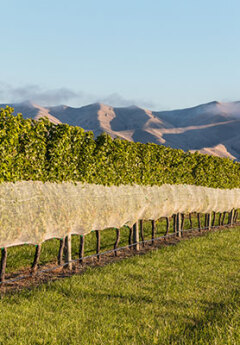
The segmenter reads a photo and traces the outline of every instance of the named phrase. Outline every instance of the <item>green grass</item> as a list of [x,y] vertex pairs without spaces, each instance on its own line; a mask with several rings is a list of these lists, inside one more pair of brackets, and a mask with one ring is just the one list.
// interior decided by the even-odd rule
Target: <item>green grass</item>
[[[23,245],[9,248],[8,249],[7,268],[5,273],[8,273],[31,266],[34,257],[35,247],[34,245]],[[57,262],[58,251],[59,247],[59,240],[54,239],[43,242],[40,259],[40,265],[44,265],[50,262],[55,263]],[[116,239],[116,234],[114,229],[108,229],[101,231],[101,252],[113,249],[114,243]],[[96,237],[95,232],[92,232],[86,236],[85,243],[85,256],[94,254],[96,249]],[[80,239],[79,235],[72,235],[72,258],[74,259],[78,258],[79,252],[79,243]],[[161,219],[156,222],[156,237],[164,235],[166,228],[166,219]],[[121,229],[121,237],[119,247],[126,246],[128,245],[129,230],[126,226]],[[147,221],[144,224],[144,232],[145,240],[151,239],[151,222]],[[185,219],[185,229],[189,228],[189,220]],[[197,227],[197,222],[196,217],[193,217],[193,226]],[[171,221],[169,234],[170,232],[171,234],[173,226]],[[202,224],[204,224],[204,215],[201,220]]]
[[111,345],[179,344],[186,345],[227,345],[240,344],[240,228],[233,228],[209,234],[203,237],[182,241],[175,246],[168,246],[141,256],[137,256],[102,267],[90,268],[81,276],[75,276],[43,285],[32,290],[25,290],[13,295],[6,295],[0,301],[0,344],[35,344],[50,344],[93,345],[98,344]]

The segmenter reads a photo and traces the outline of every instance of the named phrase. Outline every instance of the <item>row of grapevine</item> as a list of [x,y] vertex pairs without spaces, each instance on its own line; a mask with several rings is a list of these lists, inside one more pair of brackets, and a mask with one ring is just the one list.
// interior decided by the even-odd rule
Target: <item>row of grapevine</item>
[[[140,249],[140,247],[144,248],[146,244],[154,245],[157,239],[172,237],[182,237],[184,231],[194,230],[201,232],[205,230],[211,230],[212,227],[231,226],[238,223],[238,210],[233,210],[230,212],[219,213],[213,212],[205,214],[196,213],[182,214],[178,213],[160,220],[166,221],[165,233],[159,237],[156,235],[156,221],[151,219],[151,239],[145,239],[143,220],[141,220],[134,224],[133,227],[129,227],[128,246],[118,248],[121,235],[121,229],[111,229],[116,231],[116,239],[113,245],[112,256],[118,256],[119,250],[133,249],[137,253]],[[58,266],[54,267],[57,268],[61,266],[72,270],[73,266],[73,262],[77,263],[78,261],[82,266],[85,262],[84,254],[85,252],[85,241],[86,235],[80,235],[79,250],[78,258],[72,261],[71,236],[59,239],[59,247],[57,261]],[[8,248],[2,248],[1,252],[2,252],[0,264],[0,285],[5,282]],[[42,243],[36,246],[34,257],[31,266],[31,275],[35,275],[38,269],[42,247]],[[104,252],[101,253],[101,231],[96,230],[96,254],[88,257],[88,259],[96,257],[99,262],[101,257]],[[186,226],[186,220],[188,220],[189,226]],[[197,226],[194,228],[194,223]]]
[[24,180],[61,182],[66,181],[76,181],[107,185],[134,184],[151,185],[174,184],[191,184],[217,188],[240,188],[240,164],[229,159],[205,155],[198,153],[191,153],[154,144],[145,144],[129,142],[118,138],[113,139],[105,133],[94,139],[93,132],[87,132],[79,127],[70,126],[66,124],[55,125],[44,119],[37,121],[30,119],[23,119],[22,115],[13,116],[13,108],[0,109],[0,182],[12,182]]

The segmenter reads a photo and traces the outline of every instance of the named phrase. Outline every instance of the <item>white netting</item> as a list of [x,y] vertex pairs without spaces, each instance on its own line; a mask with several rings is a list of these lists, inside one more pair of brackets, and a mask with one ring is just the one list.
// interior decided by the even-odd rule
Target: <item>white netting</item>
[[230,211],[234,208],[240,208],[240,189],[224,190],[188,185],[174,185],[152,186],[126,185],[109,187],[100,185],[76,183],[45,183],[39,182],[26,181],[14,183],[0,183],[0,247],[5,247],[27,243],[38,244],[50,238],[62,238],[68,234],[86,234],[93,230],[100,230],[112,227],[119,228],[124,225],[132,226],[138,219],[156,219],[169,216],[178,212],[183,213],[195,212],[206,213],[212,211],[219,212]]

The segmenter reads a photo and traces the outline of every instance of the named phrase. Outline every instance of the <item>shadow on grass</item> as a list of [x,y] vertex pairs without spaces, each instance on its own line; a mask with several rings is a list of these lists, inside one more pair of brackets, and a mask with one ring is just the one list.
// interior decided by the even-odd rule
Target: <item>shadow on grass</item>
[[[234,316],[234,311],[239,310],[240,306],[240,290],[234,289],[228,292],[228,300],[222,300],[218,302],[210,302],[206,300],[199,300],[199,307],[203,312],[203,318],[191,318],[187,315],[183,318],[188,321],[181,324],[180,329],[184,332],[181,334],[172,334],[169,339],[169,344],[216,344],[215,339],[218,335],[222,338],[227,337],[227,327],[231,322],[231,320]],[[218,329],[222,329],[222,334],[218,334]],[[233,344],[237,344],[234,341]]]

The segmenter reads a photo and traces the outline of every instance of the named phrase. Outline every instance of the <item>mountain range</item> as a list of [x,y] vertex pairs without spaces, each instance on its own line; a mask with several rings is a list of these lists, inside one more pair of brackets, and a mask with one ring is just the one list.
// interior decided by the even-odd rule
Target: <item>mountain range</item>
[[[222,103],[216,101],[184,109],[165,111],[153,111],[135,106],[125,107],[114,107],[100,103],[96,103],[77,108],[64,105],[49,107],[44,107],[27,101],[21,103],[7,104],[15,108],[15,113],[22,113],[25,118],[30,118],[38,119],[45,116],[51,121],[56,124],[61,123],[67,123],[75,126],[79,126],[87,130],[92,130],[97,137],[103,131],[109,134],[113,137],[119,137],[127,140],[145,143],[150,142],[184,150],[199,151],[203,153],[240,160],[240,102]],[[6,107],[3,103],[0,107]]]

